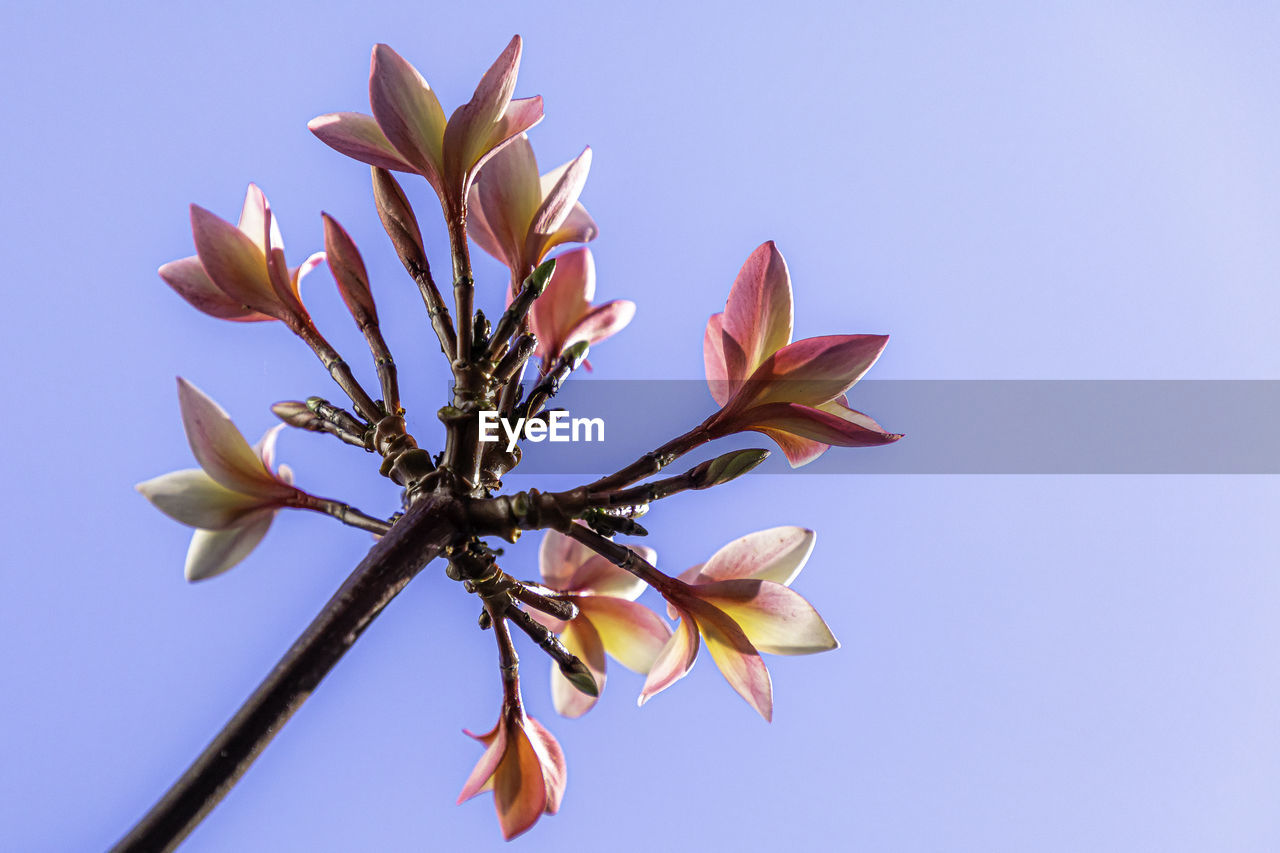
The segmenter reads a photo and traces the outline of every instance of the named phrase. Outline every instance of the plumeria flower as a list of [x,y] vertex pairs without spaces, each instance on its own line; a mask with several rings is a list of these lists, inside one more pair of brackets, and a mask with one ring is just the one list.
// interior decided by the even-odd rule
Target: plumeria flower
[[524,714],[522,707],[515,704],[506,706],[495,728],[482,736],[468,733],[487,747],[464,786],[458,798],[459,804],[485,791],[493,790],[498,819],[505,839],[510,840],[532,827],[543,813],[554,814],[558,811],[566,783],[566,767],[563,753],[557,741],[540,723]]
[[598,306],[590,305],[595,293],[596,280],[594,260],[588,248],[582,247],[557,256],[554,270],[545,290],[533,304],[529,314],[531,328],[537,339],[536,354],[541,360],[545,372],[571,344],[584,341],[592,346],[618,332],[628,324],[634,315],[636,306],[630,300],[614,300]]
[[526,134],[521,134],[495,154],[480,172],[470,191],[468,203],[469,233],[479,246],[512,270],[513,286],[517,286],[545,257],[552,248],[568,242],[588,242],[598,235],[597,225],[578,200],[586,180],[591,160],[591,151],[588,147],[575,159],[540,177],[534,153]]
[[178,390],[184,429],[200,468],[171,472],[135,486],[158,509],[181,523],[197,528],[188,551],[184,573],[188,581],[202,580],[223,573],[244,559],[265,536],[278,509],[307,503],[313,498],[292,485],[292,474],[286,465],[275,469],[274,454],[276,440],[283,423],[269,430],[255,446],[251,447],[221,407],[192,384],[179,377]]
[[783,451],[794,468],[814,460],[830,446],[872,446],[896,442],[902,435],[888,433],[870,417],[849,408],[844,394],[877,361],[889,338],[881,335],[831,335],[792,341],[792,289],[785,261],[772,241],[759,246],[744,264],[730,292],[724,312],[711,316],[704,336],[704,358],[709,388],[721,409],[704,424],[715,438],[748,429],[770,436]]
[[543,119],[542,98],[512,99],[522,50],[521,37],[515,36],[479,83],[470,101],[456,109],[447,121],[436,95],[418,71],[388,46],[380,43],[373,50],[369,85],[372,116],[348,112],[328,114],[313,119],[308,126],[317,137],[336,150],[359,161],[386,169],[422,174],[437,192],[450,219],[461,215],[470,185],[480,167],[504,145]]
[[789,587],[808,559],[816,539],[813,531],[795,526],[783,526],[746,535],[721,548],[705,564],[693,567],[681,576],[682,583],[664,592],[672,617],[681,621],[653,664],[639,699],[640,705],[684,676],[696,661],[700,635],[720,670],[733,688],[768,721],[772,714],[772,688],[769,674],[759,654],[795,655],[810,654],[838,648],[838,642],[812,605]]
[[[606,652],[628,668],[642,674],[646,674],[671,635],[671,630],[663,619],[635,600],[645,588],[645,583],[572,538],[550,529],[543,540],[540,553],[541,576],[546,587],[568,594],[562,596],[577,605],[580,614],[566,623],[532,610],[531,615],[558,634],[565,647],[588,667],[600,691],[604,688],[606,673]],[[575,719],[590,710],[598,700],[577,690],[556,667],[551,669],[553,699],[557,712]],[[656,561],[656,553],[646,546],[630,546],[638,555],[652,564]]]
[[244,322],[278,319],[295,328],[308,316],[300,300],[299,285],[302,278],[324,260],[324,253],[314,253],[297,267],[289,268],[285,263],[281,233],[265,195],[255,184],[249,184],[238,225],[234,226],[197,205],[191,205],[191,222],[198,255],[167,263],[159,268],[159,274],[179,295],[202,312],[218,318]]

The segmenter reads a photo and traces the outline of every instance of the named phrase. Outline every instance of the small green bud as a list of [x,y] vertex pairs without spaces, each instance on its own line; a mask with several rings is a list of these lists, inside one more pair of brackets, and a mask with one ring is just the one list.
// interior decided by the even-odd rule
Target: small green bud
[[522,284],[522,289],[531,289],[534,299],[543,293],[556,266],[556,259],[552,258],[544,262],[532,271]]
[[764,461],[770,454],[768,450],[760,449],[745,449],[727,453],[696,466],[690,473],[691,489],[700,490],[726,483],[752,470]]
[[559,666],[560,671],[578,691],[592,697],[599,697],[599,688],[593,676],[584,663],[574,656],[570,661],[566,661]]
[[560,359],[569,364],[571,370],[576,370],[587,357],[589,350],[589,345],[587,341],[583,340],[571,345],[564,350]]

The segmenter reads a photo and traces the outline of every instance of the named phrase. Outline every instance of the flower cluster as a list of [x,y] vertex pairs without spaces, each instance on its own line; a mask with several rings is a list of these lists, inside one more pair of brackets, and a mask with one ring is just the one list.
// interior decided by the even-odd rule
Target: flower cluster
[[[274,462],[278,425],[252,448],[219,405],[183,379],[177,383],[183,424],[199,467],[155,477],[136,488],[162,512],[196,529],[186,560],[188,580],[208,579],[237,565],[262,540],[279,509],[318,511],[380,537],[377,545],[260,692],[254,713],[238,715],[210,749],[218,761],[196,767],[137,829],[137,850],[165,846],[203,816],[305,695],[406,581],[437,555],[446,558],[446,574],[481,600],[481,624],[496,640],[502,691],[498,722],[477,740],[485,747],[458,800],[492,791],[502,835],[510,840],[559,809],[566,784],[566,759],[556,739],[524,710],[512,626],[552,658],[551,695],[557,713],[574,719],[594,708],[606,684],[608,657],[644,677],[640,706],[687,675],[704,645],[727,682],[767,721],[773,716],[772,683],[762,655],[803,655],[836,649],[839,643],[812,605],[790,587],[814,551],[814,531],[783,525],[741,536],[677,576],[661,573],[652,547],[614,542],[616,537],[648,534],[636,519],[670,494],[722,486],[762,463],[768,450],[739,450],[702,462],[680,475],[651,479],[672,462],[714,439],[749,430],[769,436],[796,467],[835,446],[873,446],[900,439],[848,405],[847,392],[879,358],[888,338],[880,335],[833,335],[792,341],[793,295],[785,260],[771,241],[752,251],[729,291],[723,311],[710,317],[702,344],[707,382],[718,409],[699,425],[606,477],[564,492],[503,492],[502,477],[519,463],[521,454],[479,441],[480,412],[536,419],[590,349],[628,326],[637,306],[624,298],[596,304],[596,265],[588,246],[599,229],[580,200],[591,165],[592,149],[541,175],[527,131],[543,119],[542,98],[514,98],[522,44],[516,36],[482,77],[471,98],[448,116],[423,76],[388,45],[374,47],[369,82],[371,115],[340,111],[313,119],[308,126],[322,142],[372,168],[375,205],[397,255],[419,290],[453,378],[451,398],[437,413],[447,435],[440,453],[429,453],[409,433],[392,352],[382,335],[368,267],[350,235],[334,218],[322,213],[324,250],[289,268],[277,220],[263,193],[251,183],[236,226],[193,204],[190,212],[196,255],[162,265],[159,275],[187,302],[211,317],[239,322],[278,320],[307,344],[351,403],[349,408],[318,396],[275,403],[272,411],[290,427],[331,436],[379,457],[379,472],[400,488],[400,511],[378,517],[295,488],[290,470]],[[371,394],[317,329],[301,298],[299,282],[323,260],[368,347],[379,386]],[[450,243],[453,314],[434,278],[413,207],[390,170],[423,177],[439,200]],[[543,531],[538,580],[518,580],[499,567],[491,536],[513,541],[525,530]],[[469,239],[504,265],[510,276],[487,292],[502,314],[492,323],[476,308]],[[638,600],[650,588],[663,599],[666,618]],[[541,365],[532,388],[521,385],[526,364],[535,357]]]

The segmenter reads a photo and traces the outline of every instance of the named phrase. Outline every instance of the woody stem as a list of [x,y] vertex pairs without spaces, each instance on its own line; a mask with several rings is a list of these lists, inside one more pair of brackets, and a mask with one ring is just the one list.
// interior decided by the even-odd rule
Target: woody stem
[[173,850],[222,799],[260,753],[362,633],[409,581],[456,536],[455,504],[449,497],[435,496],[417,503],[374,547],[260,685],[180,779],[113,849],[113,853],[150,853]]

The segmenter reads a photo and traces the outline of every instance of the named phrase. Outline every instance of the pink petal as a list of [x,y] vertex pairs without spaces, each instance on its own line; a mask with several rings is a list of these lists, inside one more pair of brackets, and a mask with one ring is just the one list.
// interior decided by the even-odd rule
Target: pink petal
[[513,726],[508,735],[507,747],[494,775],[493,788],[498,819],[505,839],[510,840],[531,828],[544,812],[550,799],[543,770],[537,753],[523,727]]
[[532,329],[538,340],[537,355],[546,361],[557,357],[566,344],[566,336],[576,323],[587,313],[595,285],[595,264],[589,249],[583,247],[557,255],[555,268],[542,295],[534,302],[530,315]]
[[485,145],[487,149],[482,151],[473,168],[478,169],[513,139],[539,123],[543,117],[543,101],[539,95],[531,98],[513,99],[492,129]]
[[434,93],[415,68],[387,45],[378,43],[373,50],[370,77],[370,101],[374,118],[385,137],[404,160],[411,164],[439,191],[442,185],[440,178],[443,165],[443,141],[446,125],[444,114]]
[[534,718],[527,716],[525,730],[538,757],[543,772],[547,793],[546,813],[554,814],[558,812],[567,779],[567,770],[563,751],[554,736]]
[[664,690],[686,675],[696,660],[699,644],[697,624],[689,613],[677,608],[681,621],[653,662],[637,704],[641,706],[656,694]]
[[754,250],[742,267],[730,292],[723,317],[723,331],[737,342],[745,354],[744,375],[754,371],[767,357],[790,343],[792,330],[792,294],[789,274],[784,260],[773,241],[768,241]]
[[178,382],[179,400],[185,430],[194,455],[201,466],[213,479],[226,488],[266,500],[288,498],[295,490],[280,483],[267,470],[258,454],[253,451],[222,408],[192,384],[179,377]]
[[767,580],[788,586],[802,569],[813,549],[816,538],[814,531],[796,526],[781,526],[747,534],[720,548],[704,565],[692,583],[749,578]]
[[735,383],[731,383],[727,370],[723,341],[723,313],[713,315],[709,318],[704,336],[703,348],[705,372],[711,394],[717,405],[722,407],[727,404],[735,387]]
[[726,409],[742,409],[767,403],[797,403],[814,406],[830,401],[856,383],[877,360],[888,341],[888,336],[872,335],[833,335],[810,338],[789,344],[767,358],[752,374]]
[[505,726],[501,720],[498,725],[486,735],[476,735],[467,731],[468,735],[486,744],[486,749],[466,781],[456,801],[459,804],[490,788],[494,775],[506,749],[507,737]]
[[188,550],[184,572],[186,580],[193,582],[210,578],[225,572],[241,562],[264,538],[269,529],[275,514],[275,510],[265,509],[260,514],[246,517],[241,525],[224,530],[197,530],[194,534]]
[[[582,563],[574,571],[567,581],[566,590],[594,595],[602,595],[631,600],[638,597],[646,585],[643,581],[601,556],[593,553]],[[656,565],[656,552],[649,547],[632,545],[627,547],[652,565]]]
[[759,651],[782,655],[801,655],[827,651],[838,647],[838,642],[818,613],[807,600],[793,590],[772,581],[739,579],[699,585],[698,596],[715,606],[730,617]]
[[544,234],[552,233],[562,225],[576,204],[588,177],[592,156],[590,147],[586,147],[578,157],[550,173],[542,179],[540,189],[543,200],[532,221],[531,231]]
[[518,260],[508,258],[506,250],[491,226],[489,225],[479,198],[478,190],[479,184],[473,184],[469,192],[467,203],[468,208],[467,229],[468,235],[481,249],[509,267],[517,264]]
[[325,144],[347,156],[364,163],[386,169],[405,172],[419,173],[420,169],[404,159],[387,138],[373,117],[353,112],[338,112],[315,117],[308,124],[308,128]]
[[539,558],[541,578],[549,588],[562,591],[571,591],[570,581],[579,566],[596,556],[594,551],[570,537],[548,528],[541,544]]
[[[481,210],[484,224],[492,234],[499,251],[490,253],[515,271],[524,260],[522,254],[531,223],[541,201],[536,159],[532,148],[526,136],[520,134],[491,158],[480,171],[472,193],[478,204],[471,207]],[[476,241],[485,247],[478,237]]]
[[325,252],[316,252],[311,255],[300,265],[289,270],[289,274],[292,282],[292,289],[295,294],[299,293],[300,283],[303,278],[326,260]]
[[[603,691],[606,676],[604,650],[601,639],[590,622],[580,616],[566,624],[560,639],[567,649],[584,663],[595,679],[599,692]],[[553,704],[559,714],[569,718],[578,718],[591,709],[598,699],[578,691],[553,664],[551,670]]]
[[266,258],[249,237],[236,227],[197,205],[191,205],[191,219],[194,239],[200,262],[212,282],[232,300],[251,310],[279,318],[283,309],[271,285]]
[[270,207],[264,193],[256,184],[250,183],[248,187],[237,227],[249,237],[264,255],[269,251],[269,247],[284,249],[284,244],[278,225],[269,215]]
[[290,327],[295,329],[309,322],[309,315],[302,303],[293,277],[288,267],[282,250],[273,247],[267,259],[268,278],[273,292],[280,304],[277,316]]
[[901,435],[869,429],[860,424],[818,408],[792,403],[769,403],[744,410],[731,419],[737,430],[752,429],[782,431],[829,445],[856,447],[877,446],[894,442],[900,439]]
[[344,302],[359,325],[369,320],[377,323],[377,311],[369,286],[368,275],[360,253],[349,235],[340,224],[326,213],[322,213],[326,247],[325,256]]
[[179,295],[195,308],[213,317],[240,322],[255,322],[275,319],[268,315],[248,309],[222,292],[207,275],[197,256],[192,256],[164,264],[158,271],[161,278]]
[[266,431],[252,449],[258,455],[267,471],[273,473],[275,472],[275,460],[278,438],[285,426],[284,424],[277,424]]
[[697,619],[698,627],[717,666],[731,686],[767,721],[771,721],[772,709],[772,686],[768,671],[754,646],[734,620],[711,604],[695,600],[687,603]]
[[566,332],[564,347],[582,340],[592,344],[605,340],[626,327],[634,316],[636,308],[635,303],[628,300],[615,300],[591,309]]
[[577,600],[581,613],[579,619],[589,619],[606,651],[627,668],[640,673],[649,673],[672,634],[672,630],[663,619],[647,607],[636,602],[604,596],[584,596]]
[[539,261],[554,247],[571,242],[589,242],[598,235],[598,226],[581,203],[576,203],[571,209],[563,222],[554,232],[544,235],[531,235],[537,242],[536,251],[532,253]]
[[869,430],[882,433],[889,434],[879,423],[869,416],[861,412],[849,408],[847,395],[842,394],[830,401],[815,407]]
[[246,516],[263,509],[262,501],[254,497],[230,490],[215,481],[200,468],[172,472],[140,483],[135,488],[158,509],[175,520],[193,527],[210,530],[221,530],[244,524]]
[[754,430],[772,439],[783,452],[792,468],[797,468],[815,460],[830,448],[828,444],[797,436],[785,431],[764,427],[754,428]]
[[461,182],[465,173],[476,167],[481,156],[495,146],[488,144],[490,135],[510,103],[516,80],[522,48],[519,35],[513,37],[502,53],[482,77],[470,101],[456,110],[450,117],[444,132],[444,149],[448,152],[446,166],[453,181]]

